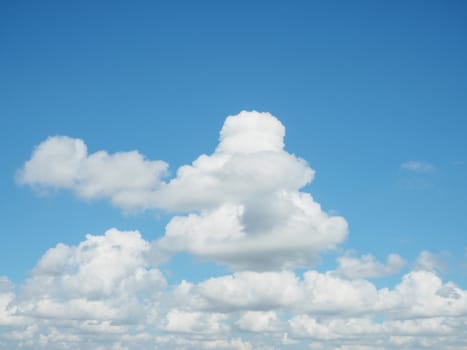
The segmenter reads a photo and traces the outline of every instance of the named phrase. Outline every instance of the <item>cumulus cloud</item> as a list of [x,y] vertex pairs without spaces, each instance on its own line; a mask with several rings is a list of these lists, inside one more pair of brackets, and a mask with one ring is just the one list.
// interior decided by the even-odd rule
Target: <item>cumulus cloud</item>
[[167,163],[160,161],[148,161],[137,151],[109,154],[105,151],[99,151],[88,155],[87,147],[82,139],[76,139],[65,136],[54,136],[47,139],[36,147],[31,157],[17,173],[17,181],[21,184],[26,184],[41,189],[67,189],[73,191],[79,198],[90,199],[107,198],[115,205],[126,209],[145,208],[149,200],[148,195],[161,186],[161,177],[167,173]]
[[[63,136],[51,137],[36,147],[30,158],[18,172],[17,182],[44,190],[66,189],[83,199],[109,199],[112,204],[125,210],[146,209],[176,212],[168,223],[162,237],[152,242],[145,240],[138,231],[123,231],[113,228],[100,235],[89,234],[77,245],[59,244],[45,252],[23,284],[15,286],[6,278],[0,276],[0,326],[6,330],[0,333],[0,348],[62,349],[66,348],[115,349],[248,349],[267,350],[287,348],[336,349],[409,349],[426,348],[465,349],[467,336],[467,291],[439,276],[439,263],[433,254],[422,251],[413,269],[391,288],[377,286],[368,279],[398,273],[405,263],[398,254],[390,254],[384,263],[369,254],[358,257],[349,254],[339,257],[337,269],[326,272],[313,271],[310,266],[318,261],[320,253],[336,248],[347,237],[347,223],[344,218],[326,213],[310,194],[301,189],[313,179],[314,171],[304,160],[286,151],[284,142],[285,128],[277,118],[268,113],[243,112],[227,118],[220,132],[219,143],[212,153],[201,155],[191,163],[180,167],[173,178],[166,179],[168,164],[159,160],[149,160],[136,151],[110,154],[103,150],[89,154],[84,141]],[[187,252],[197,258],[227,265],[233,272],[195,282],[189,279],[170,285],[155,262],[181,252]],[[409,162],[401,168],[414,171],[429,171],[425,163]]]
[[[296,316],[289,320],[291,334],[296,337],[313,339],[326,348],[365,349],[375,349],[371,344],[379,344],[379,349],[396,348],[439,348],[446,348],[440,339],[451,336],[455,329],[454,325],[460,326],[463,322],[452,318],[444,318],[440,317],[427,319],[405,320],[392,320],[381,322],[377,322],[369,318],[325,319],[320,320],[304,314]],[[342,347],[341,343],[348,343]]]
[[236,322],[236,324],[241,330],[253,332],[272,332],[280,328],[279,324],[280,322],[277,315],[275,311],[246,311]]
[[337,269],[333,273],[338,276],[355,279],[356,278],[369,278],[382,277],[396,273],[406,264],[403,258],[396,254],[390,254],[387,258],[386,264],[377,261],[373,255],[369,254],[363,255],[359,258],[352,256],[352,254],[347,254],[337,259],[338,265]]
[[171,332],[194,333],[216,333],[228,331],[228,328],[221,322],[226,319],[226,315],[219,313],[190,312],[174,309],[169,311],[166,317],[166,322],[164,329]]
[[15,300],[16,297],[13,283],[5,276],[0,276],[0,326],[9,326],[17,324],[21,322],[21,318],[15,315],[16,311]]
[[421,161],[411,160],[412,161],[407,161],[401,164],[401,169],[414,172],[425,173],[433,171],[436,168],[430,163],[425,161]]
[[305,161],[284,150],[285,128],[277,118],[268,113],[244,112],[226,119],[221,131],[219,144],[212,155],[201,155],[190,165],[185,165],[179,168],[175,177],[167,182],[160,180],[167,169],[167,163],[160,161],[149,161],[137,152],[117,153],[110,156],[105,150],[88,155],[83,141],[66,137],[52,137],[39,145],[19,172],[18,182],[34,186],[70,189],[81,198],[108,198],[116,205],[128,209],[155,208],[189,213],[174,217],[167,226],[165,236],[155,244],[157,255],[169,255],[184,251],[204,260],[212,260],[227,265],[234,270],[269,270],[307,266],[317,262],[319,253],[334,248],[347,237],[347,224],[344,218],[325,213],[309,193],[299,192],[301,188],[312,180],[314,172]]
[[348,279],[335,276],[330,272],[324,274],[310,269],[301,277],[290,271],[274,272],[238,272],[230,275],[212,278],[197,284],[186,282],[182,283],[174,290],[173,295],[178,304],[182,304],[191,309],[206,311],[220,310],[227,313],[238,311],[272,311],[285,310],[293,314],[298,312],[327,315],[372,315],[379,312],[385,313],[392,318],[399,318],[447,316],[459,316],[467,314],[467,293],[452,283],[443,283],[435,273],[426,271],[413,271],[403,276],[402,281],[391,290],[385,288],[379,289],[369,281],[361,279]]
[[165,236],[155,244],[156,249],[172,253],[186,251],[200,258],[225,263],[235,270],[271,270],[309,265],[317,261],[319,252],[335,248],[346,237],[347,225],[344,219],[330,216],[323,212],[320,207],[308,194],[290,193],[277,193],[273,198],[252,206],[228,204],[211,211],[207,211],[200,214],[193,214],[183,217],[179,216],[172,219],[167,226]]
[[316,348],[362,348],[377,344],[384,350],[414,348],[425,342],[430,348],[438,348],[445,342],[451,343],[453,349],[467,345],[462,335],[467,324],[467,292],[451,282],[443,282],[435,271],[415,270],[407,273],[393,289],[379,288],[365,279],[338,276],[332,271],[324,273],[311,270],[301,274],[291,271],[262,272],[242,271],[194,283],[187,281],[168,287],[165,279],[159,271],[148,263],[150,244],[136,231],[125,232],[112,229],[101,235],[89,235],[77,246],[61,244],[48,250],[39,261],[24,284],[17,289],[7,278],[0,278],[0,322],[11,330],[0,334],[0,345],[6,348],[16,348],[21,343],[33,348],[60,349],[63,343],[75,348],[130,349],[191,349],[273,349],[276,344],[304,346],[310,339]]
[[202,155],[190,165],[181,167],[176,176],[160,192],[159,202],[163,201],[170,208],[198,210],[200,213],[174,217],[167,226],[165,236],[155,244],[157,249],[171,254],[181,251],[186,251],[202,259],[212,260],[226,264],[234,270],[250,269],[257,270],[267,270],[306,266],[316,262],[318,252],[334,248],[346,238],[347,224],[343,218],[326,214],[309,194],[298,191],[312,179],[314,172],[305,161],[285,152],[283,138],[286,130],[278,119],[267,113],[244,112],[227,118],[221,131],[220,142],[213,155]]
[[101,236],[86,235],[86,239],[77,246],[69,246],[62,244],[48,250],[31,272],[31,276],[26,281],[22,289],[18,303],[19,313],[28,316],[55,319],[82,320],[117,320],[128,322],[143,310],[139,302],[145,295],[157,296],[157,291],[166,286],[166,281],[160,271],[147,265],[144,256],[150,247],[149,243],[141,238],[138,231],[122,232],[115,229],[111,229]]
[[417,258],[414,267],[415,270],[438,271],[443,271],[445,268],[445,263],[442,254],[438,254],[427,251],[422,251]]

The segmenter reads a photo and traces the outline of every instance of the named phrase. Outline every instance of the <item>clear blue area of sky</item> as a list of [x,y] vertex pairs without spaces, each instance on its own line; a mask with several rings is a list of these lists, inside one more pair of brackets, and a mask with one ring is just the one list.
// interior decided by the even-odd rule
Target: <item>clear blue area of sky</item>
[[[446,253],[448,277],[466,287],[467,205],[467,1],[69,1],[4,1],[0,1],[0,172],[0,274],[20,283],[43,253],[57,243],[76,244],[88,233],[101,234],[108,228],[139,229],[147,240],[161,236],[168,217],[162,213],[125,216],[105,202],[81,202],[66,192],[43,197],[14,183],[14,173],[29,157],[33,147],[52,134],[83,138],[91,152],[103,149],[111,152],[137,149],[151,159],[161,159],[170,163],[173,174],[178,166],[190,162],[200,154],[213,152],[224,118],[245,109],[271,112],[287,126],[286,149],[307,160],[317,172],[315,181],[306,188],[327,209],[345,216],[350,225],[350,236],[341,249],[375,254],[380,260],[395,252],[412,262],[422,250]],[[399,166],[410,159],[432,163],[434,170],[425,174],[405,171]],[[177,257],[170,269],[186,269],[188,257]]]

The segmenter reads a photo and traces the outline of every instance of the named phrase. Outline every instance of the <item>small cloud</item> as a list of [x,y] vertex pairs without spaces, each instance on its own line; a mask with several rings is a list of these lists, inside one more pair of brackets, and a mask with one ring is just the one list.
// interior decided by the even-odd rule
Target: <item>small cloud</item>
[[449,254],[446,252],[437,254],[426,251],[422,251],[417,258],[414,266],[414,270],[436,271],[443,272],[446,268],[445,256]]
[[372,278],[383,277],[397,273],[406,264],[403,258],[396,254],[391,254],[386,258],[386,263],[382,263],[376,260],[374,256],[370,254],[363,255],[359,258],[353,256],[351,252],[348,253],[338,258],[338,268],[331,273],[340,277],[353,279],[362,278]]
[[421,173],[425,173],[433,171],[435,168],[432,164],[424,161],[418,161],[413,160],[402,163],[400,167],[405,170],[415,172]]

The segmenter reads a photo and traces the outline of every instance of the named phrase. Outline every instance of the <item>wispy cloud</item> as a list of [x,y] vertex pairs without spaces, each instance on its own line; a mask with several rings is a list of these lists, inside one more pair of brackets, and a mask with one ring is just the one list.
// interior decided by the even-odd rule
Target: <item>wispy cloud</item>
[[405,170],[415,172],[422,173],[426,173],[431,172],[435,169],[434,165],[428,162],[424,161],[411,160],[403,163],[402,163],[400,167]]

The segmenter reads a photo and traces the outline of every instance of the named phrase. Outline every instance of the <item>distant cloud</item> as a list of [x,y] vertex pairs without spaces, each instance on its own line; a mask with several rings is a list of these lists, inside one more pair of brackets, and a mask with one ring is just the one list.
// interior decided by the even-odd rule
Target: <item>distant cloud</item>
[[[65,342],[80,348],[127,349],[191,349],[274,349],[275,343],[291,344],[311,340],[325,348],[375,343],[385,350],[416,348],[421,340],[428,348],[443,348],[446,337],[460,345],[454,349],[461,349],[465,344],[464,331],[467,318],[467,292],[450,282],[444,283],[434,271],[419,270],[409,272],[392,288],[377,288],[374,284],[359,277],[355,279],[309,270],[300,275],[291,271],[261,272],[244,271],[204,280],[198,283],[183,281],[169,287],[161,273],[149,264],[145,254],[151,245],[136,231],[124,232],[112,229],[101,235],[89,235],[76,246],[60,244],[46,252],[17,293],[7,278],[0,278],[0,325],[8,327],[0,336],[2,348],[18,348],[19,343],[28,343],[34,348],[60,349]],[[375,313],[388,316],[384,321],[374,321]],[[239,338],[245,332],[255,337]]]
[[406,264],[403,258],[396,254],[390,254],[387,258],[386,264],[378,262],[375,257],[369,254],[364,255],[359,258],[354,257],[350,254],[337,258],[338,264],[338,268],[332,273],[336,275],[347,278],[369,278],[382,277],[397,273]]
[[422,173],[432,172],[435,168],[432,164],[424,161],[418,161],[413,160],[402,163],[400,167],[405,170],[410,171]]
[[445,271],[446,264],[443,258],[447,254],[438,254],[427,251],[422,251],[417,258],[414,267],[415,270],[438,271]]

